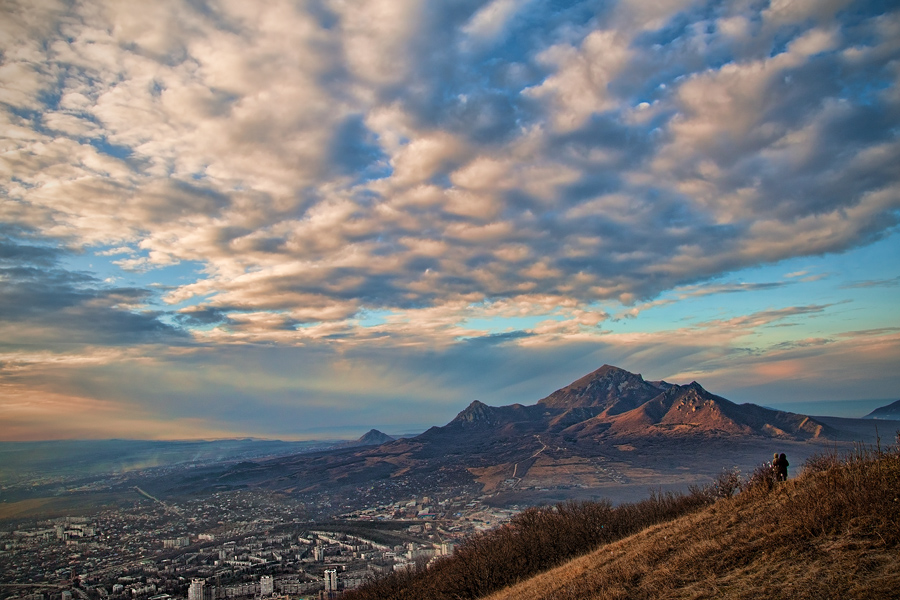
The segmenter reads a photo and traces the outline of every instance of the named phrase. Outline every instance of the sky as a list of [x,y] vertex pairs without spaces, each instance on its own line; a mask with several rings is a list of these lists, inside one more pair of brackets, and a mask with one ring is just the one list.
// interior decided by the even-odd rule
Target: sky
[[156,2],[3,0],[0,17],[0,440],[115,438],[178,439],[245,436],[286,439],[357,437],[371,428],[402,435],[446,423],[475,399],[491,405],[530,404],[607,363],[671,383],[698,383],[731,400],[819,415],[861,416],[900,397],[900,7],[894,2],[831,0],[714,1],[696,0],[545,1],[523,0],[160,0]]

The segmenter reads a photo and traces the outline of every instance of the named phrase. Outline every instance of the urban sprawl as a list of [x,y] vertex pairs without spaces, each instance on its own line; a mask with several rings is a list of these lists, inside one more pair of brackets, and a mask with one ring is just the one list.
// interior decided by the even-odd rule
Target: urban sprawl
[[276,495],[249,491],[225,492],[183,502],[162,502],[136,486],[134,504],[89,516],[7,522],[0,529],[0,598],[27,600],[213,600],[233,598],[335,598],[369,579],[395,570],[421,567],[452,553],[455,545],[474,532],[495,526],[509,519],[515,511],[491,508],[467,495],[442,498],[423,496],[354,511],[329,519],[312,519],[303,507]]

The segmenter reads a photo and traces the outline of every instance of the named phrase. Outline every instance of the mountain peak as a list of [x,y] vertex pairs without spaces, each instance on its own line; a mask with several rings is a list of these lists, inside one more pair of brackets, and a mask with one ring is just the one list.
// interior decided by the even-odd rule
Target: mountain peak
[[372,429],[356,440],[344,442],[337,447],[379,446],[396,440],[394,438],[377,430],[378,429]]
[[606,364],[598,369],[539,401],[539,404],[546,407],[567,409],[579,407],[598,408],[614,414],[630,410],[662,393],[660,387],[645,381],[640,374],[635,374],[614,366]]
[[490,423],[492,419],[495,409],[478,400],[473,400],[467,408],[462,411],[455,417],[451,423],[469,424]]
[[545,431],[549,433],[565,431],[570,438],[589,437],[593,440],[599,434],[612,436],[709,435],[759,435],[770,437],[805,439],[829,434],[826,426],[806,416],[783,413],[746,405],[738,405],[705,389],[696,381],[681,385],[658,381],[645,381],[641,375],[607,364],[530,406],[516,405],[492,407],[476,399],[442,430],[448,433],[466,431],[482,433],[493,431],[498,435],[512,436]]
[[371,429],[371,430],[358,439],[356,443],[358,445],[380,445],[395,440],[395,438],[377,430],[378,429]]

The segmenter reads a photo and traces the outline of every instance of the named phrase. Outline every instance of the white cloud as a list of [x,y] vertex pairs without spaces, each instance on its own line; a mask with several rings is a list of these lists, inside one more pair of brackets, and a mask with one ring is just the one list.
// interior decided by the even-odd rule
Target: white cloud
[[465,145],[456,137],[443,132],[436,132],[432,134],[427,133],[418,135],[407,144],[398,149],[391,161],[393,168],[393,175],[390,182],[402,185],[412,185],[426,182],[442,169],[460,158],[463,154]]
[[821,21],[831,18],[835,13],[851,3],[851,0],[775,0],[761,13],[764,19],[770,26],[780,26],[803,22],[812,19]]
[[374,0],[362,3],[344,0],[336,0],[332,5],[341,18],[341,27],[343,35],[342,46],[348,69],[361,80],[378,85],[388,85],[403,81],[408,77],[412,58],[414,37],[421,34],[418,29],[424,8],[423,4],[414,0]]
[[496,39],[504,30],[510,19],[514,17],[516,13],[527,5],[530,0],[492,0],[477,11],[463,28],[462,32],[477,43],[482,43]]
[[539,85],[528,90],[529,94],[539,99],[545,99],[549,104],[554,127],[562,131],[568,131],[580,127],[593,114],[613,109],[617,106],[616,99],[609,89],[610,84],[626,66],[631,55],[629,48],[630,39],[619,32],[607,30],[599,30],[590,33],[578,49],[568,45],[558,45],[547,50],[539,57],[542,63],[554,69],[554,73]]

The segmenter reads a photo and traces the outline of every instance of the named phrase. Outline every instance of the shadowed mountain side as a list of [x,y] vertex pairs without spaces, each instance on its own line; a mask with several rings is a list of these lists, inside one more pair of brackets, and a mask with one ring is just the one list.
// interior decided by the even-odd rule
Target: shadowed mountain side
[[836,431],[833,439],[850,442],[863,440],[871,444],[875,444],[896,439],[896,435],[900,434],[900,418],[896,420],[834,417],[826,416],[815,416],[816,420],[826,425],[832,430]]
[[900,420],[900,399],[888,405],[883,406],[874,410],[862,418],[864,419],[887,420]]
[[[517,404],[499,407],[492,407],[476,400],[471,403],[466,409],[462,411],[448,424],[444,428],[448,430],[459,431],[464,431],[468,429],[478,429],[482,430],[519,424],[532,424],[540,420],[543,414],[540,407]],[[523,425],[527,427],[531,425]]]

